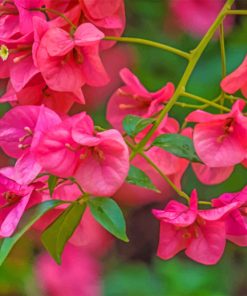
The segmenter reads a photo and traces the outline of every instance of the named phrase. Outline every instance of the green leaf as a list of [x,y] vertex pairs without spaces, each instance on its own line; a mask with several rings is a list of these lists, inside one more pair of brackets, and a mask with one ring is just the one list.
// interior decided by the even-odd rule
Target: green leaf
[[50,196],[52,197],[54,190],[57,184],[58,178],[57,176],[50,175],[49,179],[48,180],[48,185]]
[[76,202],[72,204],[42,233],[42,242],[43,244],[50,254],[58,264],[61,264],[61,257],[66,243],[72,235],[80,222],[83,214],[86,208],[86,204],[80,204]]
[[22,217],[15,232],[11,237],[2,239],[2,241],[0,247],[0,265],[2,264],[10,252],[13,247],[16,243],[27,230],[42,216],[48,211],[64,203],[58,200],[50,200],[45,202],[44,202],[32,207],[25,212]]
[[130,241],[129,240],[126,234],[126,225],[124,217],[122,212],[120,208],[116,202],[112,199],[106,197],[104,198],[95,198],[90,200],[89,203],[90,209],[92,214],[97,221],[106,229],[112,234],[116,237],[126,242]]
[[126,181],[131,184],[133,184],[142,187],[152,190],[156,191],[156,192],[160,193],[160,192],[155,186],[152,182],[151,180],[146,173],[141,170],[138,168],[132,165],[131,164],[130,168]]
[[188,159],[189,160],[193,162],[198,162],[202,163],[202,161],[201,161],[196,153],[193,143],[193,141],[189,138],[185,136],[178,134],[165,134],[157,137],[152,144],[152,146],[156,146],[161,148],[179,157]]
[[127,134],[132,137],[136,136],[136,135],[144,129],[150,124],[154,122],[154,119],[150,118],[143,118],[138,116],[128,115],[124,118],[123,123],[123,127]]

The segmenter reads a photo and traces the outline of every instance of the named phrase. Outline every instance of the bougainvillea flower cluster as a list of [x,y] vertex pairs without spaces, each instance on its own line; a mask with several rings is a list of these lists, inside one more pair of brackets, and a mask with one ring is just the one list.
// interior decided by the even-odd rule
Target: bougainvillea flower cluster
[[[139,38],[121,38],[125,27],[125,6],[123,0],[108,1],[96,0],[32,0],[1,0],[0,5],[0,78],[4,87],[0,102],[9,104],[9,108],[0,119],[0,148],[10,158],[9,165],[0,169],[0,237],[10,247],[31,227],[41,234],[42,243],[57,263],[63,262],[61,269],[45,254],[40,257],[37,264],[38,273],[45,291],[51,295],[100,295],[100,260],[114,243],[114,236],[128,243],[125,220],[121,206],[126,213],[129,207],[136,207],[159,201],[163,209],[152,209],[153,217],[160,221],[160,235],[157,255],[166,261],[182,251],[193,260],[206,265],[216,264],[223,255],[227,240],[241,247],[247,246],[247,187],[204,200],[202,191],[195,189],[187,194],[184,179],[191,167],[199,182],[207,186],[218,184],[227,181],[238,165],[247,166],[247,118],[245,113],[247,90],[247,59],[232,73],[222,75],[219,85],[220,95],[212,101],[188,92],[187,82],[210,40],[215,39],[219,26],[221,30],[221,43],[224,23],[227,28],[233,26],[234,17],[224,21],[228,14],[235,14],[231,7],[235,0],[215,1],[208,15],[203,19],[199,16],[209,9],[207,1],[188,1],[189,9],[182,9],[184,1],[175,0],[170,2],[172,12],[185,30],[201,35],[207,32],[197,47],[189,52]],[[179,83],[164,80],[158,89],[148,90],[134,73],[129,65],[124,65],[119,74],[121,85],[115,86],[106,70],[113,61],[107,57],[108,65],[102,53],[115,45],[117,41],[139,43],[156,47],[177,55],[187,60],[188,64]],[[105,106],[107,125],[99,126],[97,116],[88,112],[88,93],[96,106],[101,99],[100,87],[112,83],[114,90]],[[197,110],[176,115],[175,111],[177,107]],[[10,250],[4,251],[0,248],[0,263],[4,260]],[[201,105],[184,102],[185,98],[205,103]],[[179,196],[184,199],[185,204],[173,199]],[[69,276],[64,277],[64,271],[70,268]],[[98,88],[97,97],[93,97],[94,88]],[[63,289],[58,285],[61,280],[65,283]],[[215,108],[214,112],[207,112],[209,107]],[[195,17],[191,19],[191,11],[195,11]],[[73,291],[69,288],[73,282]]]

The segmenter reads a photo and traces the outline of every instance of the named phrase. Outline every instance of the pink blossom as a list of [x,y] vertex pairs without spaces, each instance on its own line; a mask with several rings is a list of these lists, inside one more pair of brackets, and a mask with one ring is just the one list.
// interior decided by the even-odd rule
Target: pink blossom
[[170,201],[167,205],[164,210],[152,210],[155,217],[160,220],[160,237],[158,249],[158,256],[165,260],[172,258],[179,252],[185,249],[185,254],[193,260],[206,265],[216,264],[220,259],[223,254],[225,246],[225,225],[224,218],[230,211],[237,207],[237,203],[233,203],[216,209],[202,210],[198,210],[198,201],[196,191],[193,191],[191,196],[189,208],[186,206],[176,201]]
[[64,251],[61,265],[57,265],[53,259],[47,254],[42,254],[38,259],[36,267],[36,273],[38,281],[45,295],[50,296],[73,296],[77,295],[90,296],[101,296],[100,267],[99,261],[87,253],[86,249],[75,247],[69,244],[68,244]]
[[39,8],[42,4],[42,0],[15,0],[11,3],[8,1],[1,1],[0,6],[0,39],[8,40],[14,38],[14,39],[18,38],[22,35],[26,35],[33,32],[33,17],[35,16],[41,18],[45,18],[45,16],[42,12],[31,10],[34,8]]
[[212,168],[217,167],[229,167],[237,164],[244,160],[246,154],[247,142],[247,119],[241,113],[245,105],[244,101],[238,100],[233,106],[231,112],[227,114],[215,115],[199,110],[193,112],[185,119],[189,122],[196,122],[193,134],[193,139],[196,151],[200,159],[208,166]]
[[34,152],[39,143],[39,139],[44,132],[61,121],[58,115],[51,110],[42,106],[18,106],[7,112],[0,120],[0,146],[6,154],[14,158],[18,158],[15,166],[16,170],[15,171],[16,177],[20,183],[28,183],[39,174],[42,168],[36,158]]
[[44,34],[44,26],[40,21],[36,25],[36,35],[41,34],[40,43],[36,43],[34,51],[35,60],[42,75],[48,86],[55,91],[66,92],[70,92],[79,98],[83,98],[81,88],[85,83],[94,86],[101,86],[108,83],[108,78],[100,58],[99,55],[99,45],[100,41],[104,36],[104,34],[91,24],[87,23],[80,25],[72,36],[64,30],[59,28],[48,28]]
[[149,92],[141,83],[136,76],[132,73],[126,67],[120,71],[120,75],[125,85],[117,90],[112,96],[108,104],[107,111],[107,119],[111,124],[115,128],[122,130],[122,121],[126,115],[130,114],[139,116],[144,117],[149,117],[161,110],[164,106],[163,104],[171,98],[174,92],[174,87],[172,83],[168,83],[165,87],[156,92]]
[[[194,163],[191,163],[192,168],[197,177],[200,182],[204,184],[211,185],[219,184],[223,182],[229,178],[232,173],[234,169],[234,166],[224,167],[210,167],[204,164],[198,163],[192,162]],[[190,138],[192,138],[193,134],[193,129],[191,128],[185,128],[182,133],[186,136]]]
[[224,92],[232,94],[238,91],[239,90],[241,90],[242,94],[246,97],[247,97],[247,56],[246,56],[241,65],[234,71],[223,79],[221,83],[221,87],[224,91]]
[[109,130],[102,132],[98,132],[94,131],[93,122],[89,116],[84,113],[81,113],[65,120],[60,124],[49,130],[43,137],[40,142],[37,152],[37,156],[42,166],[50,173],[63,177],[67,177],[71,176],[75,177],[82,187],[84,191],[94,195],[111,196],[121,186],[127,175],[129,166],[128,155],[128,149],[120,133],[115,130]]
[[225,193],[221,195],[221,196],[217,198],[212,200],[213,206],[217,208],[235,203],[239,203],[239,207],[230,213],[229,214],[226,219],[226,229],[227,239],[240,246],[247,246],[247,186],[239,192],[235,193]]
[[18,92],[15,91],[11,83],[9,82],[7,89],[4,95],[0,98],[0,102],[8,102],[12,103],[12,106],[19,105],[44,105],[49,108],[61,114],[67,113],[70,109],[74,102],[79,102],[81,103],[75,95],[71,93],[65,92],[58,92],[48,88],[45,82],[39,73],[38,75],[34,76],[32,80],[21,90]]
[[42,199],[41,195],[35,191],[35,184],[30,185],[28,186],[20,184],[14,180],[13,181],[13,176],[15,176],[15,172],[14,168],[10,167],[8,168],[0,169],[0,237],[7,237],[11,236],[14,232],[25,210],[31,206],[41,201]]
[[[124,30],[125,26],[125,15],[124,0],[92,0],[94,1],[88,0],[80,0],[82,11],[88,21],[93,24],[108,36],[121,36]],[[101,45],[103,49],[108,48],[114,44],[114,42],[104,41]]]
[[[174,19],[181,29],[194,35],[199,37],[204,35],[213,23],[218,14],[225,4],[225,0],[215,0],[211,1],[205,0],[170,0],[170,6],[171,10],[173,19]],[[225,26],[228,30],[232,25],[233,21],[233,17],[228,17],[225,22]]]

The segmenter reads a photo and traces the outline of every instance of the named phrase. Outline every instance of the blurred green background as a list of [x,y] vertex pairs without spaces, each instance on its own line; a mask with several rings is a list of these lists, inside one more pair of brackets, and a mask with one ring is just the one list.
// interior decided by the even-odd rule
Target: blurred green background
[[[129,215],[128,230],[132,239],[130,244],[126,245],[119,242],[111,253],[104,260],[103,285],[104,289],[103,296],[198,296],[247,296],[247,283],[246,278],[247,262],[246,249],[233,246],[229,242],[223,258],[217,266],[207,267],[192,262],[182,254],[171,260],[166,262],[160,260],[155,257],[158,237],[158,223],[152,218],[150,211],[153,205],[131,210]],[[165,43],[183,50],[188,51],[194,48],[199,40],[174,26],[168,8],[168,1],[160,0],[126,0],[127,26],[124,36],[140,37]],[[40,246],[37,241],[33,242],[34,237],[29,234],[18,243],[7,262],[0,269],[0,296],[20,295],[35,296],[42,295],[37,287],[33,265],[36,257],[40,250]],[[145,86],[151,91],[155,91],[163,86],[169,81],[177,84],[187,63],[179,57],[161,50],[142,46],[134,46],[135,64],[132,70],[136,73]],[[193,74],[189,84],[188,90],[192,93],[200,95],[206,98],[215,98],[220,92],[219,83],[221,79],[221,68],[219,43],[216,39],[211,42]],[[195,187],[199,189],[199,194],[205,199],[215,197],[221,193],[228,191],[237,191],[247,184],[247,171],[239,165],[229,180],[218,186],[204,186],[199,183],[191,170],[186,173],[183,179],[184,190],[189,193]],[[245,56],[247,47],[247,17],[238,17],[235,21],[235,26],[226,38],[227,68],[228,73],[238,66]],[[105,105],[98,106],[90,111],[97,124],[104,126],[107,124],[104,119]],[[181,121],[190,110],[175,107],[170,114]],[[237,1],[237,7],[247,8],[247,0]],[[1,110],[2,114],[6,110],[6,106],[2,106]],[[143,232],[150,232],[147,236],[142,236]],[[218,110],[208,109],[214,113]]]

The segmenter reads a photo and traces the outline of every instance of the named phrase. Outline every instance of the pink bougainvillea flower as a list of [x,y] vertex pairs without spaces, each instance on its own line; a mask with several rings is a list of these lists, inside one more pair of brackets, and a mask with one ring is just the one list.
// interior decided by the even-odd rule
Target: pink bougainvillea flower
[[0,169],[0,237],[8,237],[12,235],[16,228],[25,210],[34,204],[39,203],[42,199],[41,195],[35,190],[35,183],[28,186],[20,184],[11,178],[15,175],[15,169],[11,167]]
[[100,264],[94,257],[89,254],[85,248],[80,248],[67,244],[63,254],[61,265],[57,265],[55,261],[47,254],[42,254],[38,259],[36,266],[36,273],[39,284],[45,296],[73,296],[77,295],[86,296],[101,296],[100,268]]
[[48,28],[44,34],[44,25],[40,22],[36,22],[36,35],[41,34],[40,42],[36,42],[34,53],[36,55],[35,60],[40,71],[49,88],[62,92],[70,92],[79,98],[83,98],[81,88],[84,84],[88,84],[92,86],[101,86],[108,83],[108,77],[99,56],[99,44],[105,35],[91,24],[87,23],[80,25],[72,36],[67,32],[59,28]]
[[45,19],[45,15],[42,12],[32,9],[41,7],[43,3],[43,0],[14,0],[14,2],[18,10],[19,16],[19,22],[20,32],[24,35],[29,33],[33,31],[33,17],[37,17]]
[[200,182],[207,185],[214,185],[219,184],[223,182],[229,178],[234,170],[234,166],[224,167],[214,167],[212,168],[202,164],[198,163],[192,163],[192,168]]
[[195,111],[188,115],[186,120],[189,122],[195,122],[197,123],[194,129],[193,135],[193,139],[196,151],[198,155],[205,165],[212,167],[228,167],[233,166],[243,161],[246,155],[247,141],[247,119],[241,112],[245,106],[245,102],[239,99],[233,106],[230,113],[218,115],[212,114],[199,110]]
[[193,260],[206,265],[216,264],[220,259],[223,254],[225,246],[225,224],[224,220],[226,215],[232,210],[237,207],[237,203],[233,203],[216,209],[202,210],[198,210],[198,201],[196,191],[193,190],[190,201],[190,206],[188,207],[176,201],[170,201],[164,210],[152,210],[155,217],[160,220],[160,237],[158,249],[158,256],[165,260],[172,258],[179,252],[185,249],[185,254]]
[[9,81],[7,89],[4,95],[0,99],[0,103],[8,102],[12,103],[12,106],[19,105],[44,105],[60,114],[67,113],[70,109],[74,102],[78,102],[81,103],[75,95],[71,93],[65,92],[59,92],[49,89],[40,74],[37,74],[20,92],[16,92],[11,83]]
[[42,137],[37,150],[37,156],[42,166],[49,172],[62,177],[74,176],[80,184],[85,192],[95,195],[110,196],[122,185],[128,173],[129,164],[128,155],[128,148],[119,132],[115,130],[110,130],[102,132],[98,132],[94,131],[94,126],[91,118],[83,112],[65,120],[62,123],[51,129]]
[[125,68],[120,71],[120,75],[125,85],[117,90],[112,96],[108,104],[107,111],[107,119],[112,125],[115,128],[122,130],[122,121],[126,115],[130,114],[145,117],[150,117],[163,108],[163,104],[171,98],[174,92],[174,85],[171,83],[169,83],[159,91],[152,93],[147,90],[140,82],[136,76],[129,70]]
[[247,98],[247,56],[246,56],[241,65],[234,71],[223,79],[221,83],[221,87],[224,91],[224,92],[232,94],[238,91],[239,90],[241,90],[242,94]]
[[[204,0],[170,0],[170,6],[173,18],[179,27],[183,30],[195,36],[202,36],[206,33],[209,28],[213,23],[218,14],[225,4],[225,0],[216,0],[212,1]],[[233,23],[233,17],[228,17],[224,24],[226,29],[231,28]]]
[[6,154],[14,158],[18,158],[15,168],[16,168],[15,172],[18,177],[16,177],[20,183],[29,183],[42,169],[35,156],[34,151],[38,145],[40,137],[44,132],[60,122],[61,120],[57,114],[51,110],[43,106],[18,106],[7,112],[0,120],[0,146]]
[[[210,167],[204,164],[198,163],[194,163],[194,161],[191,165],[193,170],[200,182],[204,184],[211,185],[219,184],[223,182],[229,178],[232,173],[234,169],[234,166],[226,167]],[[193,134],[193,129],[191,128],[185,128],[182,133],[184,135],[190,138],[192,138]]]
[[[84,15],[89,22],[93,24],[97,27],[108,36],[121,36],[124,30],[126,21],[125,17],[125,13],[124,2],[123,0],[107,1],[109,0],[80,0],[82,11]],[[111,47],[115,42],[103,41],[101,47],[104,49]]]
[[23,35],[30,34],[33,30],[33,18],[34,16],[42,18],[46,18],[44,14],[38,11],[32,10],[34,8],[39,8],[42,4],[42,0],[32,0],[34,1],[26,0],[14,0],[13,2],[9,1],[0,1],[0,39],[4,39],[6,40],[14,38],[15,39]]
[[227,216],[226,221],[226,229],[227,239],[240,246],[247,246],[247,186],[239,192],[235,193],[224,193],[218,198],[211,200],[214,207],[218,208],[226,205],[230,205],[234,203],[239,203],[239,207],[233,211]]

